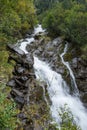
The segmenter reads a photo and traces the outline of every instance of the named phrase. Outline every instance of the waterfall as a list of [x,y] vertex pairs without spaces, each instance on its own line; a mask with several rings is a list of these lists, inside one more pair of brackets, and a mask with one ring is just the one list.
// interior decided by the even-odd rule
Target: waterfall
[[66,103],[72,113],[74,117],[74,119],[77,125],[81,125],[79,126],[83,129],[81,130],[87,130],[87,122],[86,124],[87,116],[86,111],[84,107],[83,106],[83,105],[79,99],[79,98],[71,96],[69,93],[67,84],[66,83],[63,79],[61,75],[55,72],[50,68],[48,64],[43,62],[44,61],[40,61],[37,57],[34,57],[34,64],[35,72],[38,80],[39,79],[40,79],[46,82],[48,86],[48,91],[52,104],[50,109],[51,109],[53,119],[54,119],[59,125],[61,121],[61,117],[59,115],[58,111],[60,111],[60,109],[62,106],[63,108]]
[[38,26],[34,28],[34,32],[31,37],[32,38],[27,38],[23,40],[18,41],[18,45],[20,42],[20,44],[19,48],[25,52],[26,55],[28,52],[26,49],[26,47],[29,43],[30,44],[35,41],[34,37],[36,34],[45,32],[45,30],[43,30],[41,25],[39,23]]
[[28,53],[26,49],[26,46],[34,41],[34,38],[32,36],[31,38],[27,38],[23,41],[21,42],[20,49],[24,51],[26,55]]
[[42,29],[42,27],[39,23],[38,26],[34,28],[34,35],[40,33],[42,33],[46,31],[45,29]]
[[71,68],[70,67],[69,62],[65,62],[63,57],[66,53],[68,48],[68,42],[65,46],[64,51],[60,56],[63,64],[66,66],[69,71],[71,78],[71,82],[73,90],[73,95],[78,96],[79,96],[79,92],[77,86],[75,79],[75,77]]
[[[66,103],[72,113],[74,117],[74,122],[75,120],[76,124],[80,126],[82,130],[87,130],[87,115],[86,110],[80,100],[78,96],[74,96],[70,95],[69,91],[69,87],[68,86],[60,74],[57,73],[50,68],[49,64],[44,62],[40,60],[35,55],[34,58],[34,66],[35,72],[37,79],[44,81],[47,83],[48,87],[47,86],[49,96],[52,103],[50,107],[50,110],[52,114],[52,116],[55,122],[59,125],[61,122],[61,117],[59,116],[59,112],[61,107],[65,107],[64,106]],[[75,93],[79,93],[77,91],[77,86],[75,80],[75,76],[74,78],[73,72],[70,67],[69,64],[69,63],[64,61],[63,57],[67,50],[67,43],[64,50],[65,51],[61,54],[60,58],[61,57],[63,63],[68,69],[70,73],[70,75],[73,81],[75,90]],[[26,53],[29,53],[26,50],[26,45],[31,43],[31,41],[29,41],[26,43],[21,42],[21,44],[20,48]],[[40,28],[35,29],[37,30],[41,30],[41,25]]]

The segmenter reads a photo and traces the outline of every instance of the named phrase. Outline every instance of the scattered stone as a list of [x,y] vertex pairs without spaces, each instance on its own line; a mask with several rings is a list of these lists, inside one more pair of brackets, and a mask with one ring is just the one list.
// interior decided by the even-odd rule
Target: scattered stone
[[10,87],[16,87],[16,83],[14,79],[11,79],[6,85]]

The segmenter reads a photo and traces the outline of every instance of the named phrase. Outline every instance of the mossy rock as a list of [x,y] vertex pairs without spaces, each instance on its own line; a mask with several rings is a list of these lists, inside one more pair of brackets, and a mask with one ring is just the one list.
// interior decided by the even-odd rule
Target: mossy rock
[[70,53],[66,53],[64,56],[64,60],[67,61],[71,61],[72,59],[72,54]]

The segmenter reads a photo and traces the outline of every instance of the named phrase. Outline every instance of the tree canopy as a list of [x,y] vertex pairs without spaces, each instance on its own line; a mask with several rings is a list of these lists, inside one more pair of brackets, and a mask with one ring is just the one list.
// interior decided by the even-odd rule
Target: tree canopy
[[63,1],[58,3],[51,9],[50,9],[46,12],[46,16],[43,19],[43,24],[45,28],[47,28],[48,31],[50,35],[55,37],[61,35],[62,35],[67,39],[74,43],[78,43],[75,45],[80,45],[87,44],[87,2],[85,0],[71,1],[73,0],[67,1],[69,0],[63,0]]
[[16,1],[12,0],[0,0],[0,43],[4,42],[2,43],[12,42],[13,37],[15,38],[19,37],[20,38],[22,34],[25,34],[28,30],[33,28],[36,22],[35,7],[34,9],[33,1],[31,0],[14,0]]

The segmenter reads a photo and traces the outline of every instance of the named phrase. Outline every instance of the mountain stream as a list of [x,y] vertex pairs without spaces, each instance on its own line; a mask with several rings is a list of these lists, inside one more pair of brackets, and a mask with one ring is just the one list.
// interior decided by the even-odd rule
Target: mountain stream
[[[75,78],[73,72],[70,67],[69,63],[64,61],[64,59],[63,57],[67,51],[68,44],[66,44],[64,50],[64,52],[60,55],[62,63],[67,67],[67,71],[69,71],[72,83],[73,83],[73,95],[70,95],[69,91],[69,87],[60,74],[52,70],[48,63],[46,63],[40,60],[39,59],[38,57],[34,56],[34,66],[35,72],[37,79],[41,80],[46,82],[48,86],[48,92],[50,99],[52,103],[50,107],[50,110],[53,118],[56,123],[60,124],[61,122],[61,117],[59,115],[60,110],[61,112],[61,107],[64,107],[66,103],[67,105],[67,106],[73,115],[74,116],[74,120],[76,123],[76,124],[80,126],[82,130],[87,130],[87,114],[86,110],[83,105],[79,98],[79,92],[76,83]],[[33,36],[38,33],[40,33],[46,31],[42,29],[41,25],[37,25],[39,26],[34,29],[34,33],[31,38],[26,38],[25,41],[21,41],[20,49],[24,51],[26,55],[28,53],[26,49],[26,46],[29,44],[33,44],[31,43],[35,40]]]

